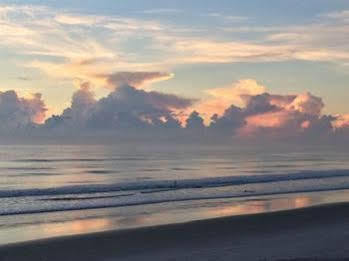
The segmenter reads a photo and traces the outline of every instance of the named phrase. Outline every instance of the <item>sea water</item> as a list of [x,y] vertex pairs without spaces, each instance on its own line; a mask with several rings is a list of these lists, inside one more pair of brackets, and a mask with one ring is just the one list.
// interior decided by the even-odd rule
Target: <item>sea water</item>
[[[308,194],[316,192],[317,197],[331,198],[333,202],[347,200],[345,189],[349,189],[349,150],[336,150],[329,148],[310,148],[304,149],[276,148],[270,149],[233,146],[191,146],[187,145],[157,146],[149,145],[74,145],[0,146],[0,244],[57,236],[92,232],[105,230],[171,223],[229,215],[256,213],[312,205],[316,200]],[[327,201],[322,198],[319,202]]]

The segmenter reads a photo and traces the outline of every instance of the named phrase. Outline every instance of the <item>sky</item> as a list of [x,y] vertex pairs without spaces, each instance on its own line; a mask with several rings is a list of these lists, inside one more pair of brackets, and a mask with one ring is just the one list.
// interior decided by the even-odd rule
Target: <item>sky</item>
[[[262,132],[274,133],[275,129],[290,136],[286,129],[292,126],[300,131],[331,128],[335,130],[349,126],[348,82],[349,76],[349,2],[344,0],[267,0],[236,1],[232,0],[185,0],[171,1],[155,0],[43,1],[27,0],[7,1],[1,0],[0,5],[0,118],[6,119],[5,130],[33,124],[53,128],[53,121],[64,121],[64,128],[84,129],[90,126],[115,129],[121,126],[140,127],[139,122],[157,126],[157,121],[170,125],[174,122],[181,127],[188,126],[188,116],[193,116],[195,124],[202,121],[205,127],[226,125],[218,122],[230,117],[229,133],[233,135],[250,136]],[[129,122],[120,116],[124,112],[128,113]],[[239,112],[228,111],[232,104]],[[105,121],[116,121],[105,127]],[[200,114],[191,115],[194,110]],[[76,123],[67,123],[68,119]]]

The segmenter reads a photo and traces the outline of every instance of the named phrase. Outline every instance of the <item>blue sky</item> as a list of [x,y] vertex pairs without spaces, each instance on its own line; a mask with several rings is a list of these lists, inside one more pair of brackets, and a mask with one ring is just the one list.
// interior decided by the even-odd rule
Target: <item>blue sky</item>
[[175,74],[168,77],[156,79],[141,88],[153,89],[201,99],[207,98],[207,90],[230,86],[242,79],[252,79],[265,86],[269,92],[282,94],[310,92],[322,98],[326,105],[324,112],[348,114],[347,94],[349,59],[349,41],[346,36],[349,30],[349,2],[344,0],[285,0],[221,1],[195,0],[166,1],[162,0],[86,1],[18,1],[0,1],[2,9],[0,35],[3,40],[0,46],[1,92],[11,88],[24,95],[35,92],[41,92],[51,113],[60,113],[70,102],[71,97],[81,82],[90,81],[98,97],[106,96],[110,91],[103,76],[120,71],[162,71]]

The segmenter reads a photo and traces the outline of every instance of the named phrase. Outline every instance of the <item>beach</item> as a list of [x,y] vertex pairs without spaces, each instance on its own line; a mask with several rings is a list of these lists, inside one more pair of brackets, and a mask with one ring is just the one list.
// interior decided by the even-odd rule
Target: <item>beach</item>
[[177,147],[158,147],[150,151],[146,148],[138,147],[137,151],[111,146],[41,146],[33,147],[23,146],[13,147],[3,148],[2,160],[4,177],[0,182],[0,261],[82,260],[101,261],[126,260],[290,260],[297,258],[321,258],[336,260],[349,257],[347,243],[349,239],[349,168],[347,151],[329,150],[291,152],[279,150],[262,153],[256,150],[245,150],[216,147],[198,149]]
[[274,260],[304,258],[316,258],[329,259],[349,258],[349,203],[337,203],[298,209],[249,215],[245,215],[204,220],[175,224],[133,229],[95,233],[91,234],[57,238],[21,243],[5,245],[0,248],[0,256],[2,261],[37,260],[99,260],[105,261],[120,260]]
[[276,261],[349,261],[349,110],[348,95],[349,41],[349,0],[295,0],[205,1],[136,0],[116,1],[0,0],[0,185],[0,261]]

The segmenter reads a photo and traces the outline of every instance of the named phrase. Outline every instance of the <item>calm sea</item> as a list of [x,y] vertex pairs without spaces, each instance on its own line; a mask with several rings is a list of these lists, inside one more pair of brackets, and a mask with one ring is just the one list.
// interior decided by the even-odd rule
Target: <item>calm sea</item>
[[286,148],[272,149],[235,147],[189,146],[119,146],[115,145],[105,146],[86,145],[62,146],[53,145],[31,146],[0,146],[0,244],[61,235],[66,235],[113,229],[168,223],[227,215],[254,213],[283,208],[303,207],[311,204],[309,194],[332,195],[332,201],[345,201],[347,196],[335,197],[340,190],[349,189],[349,150],[318,149],[310,148],[297,151]]

